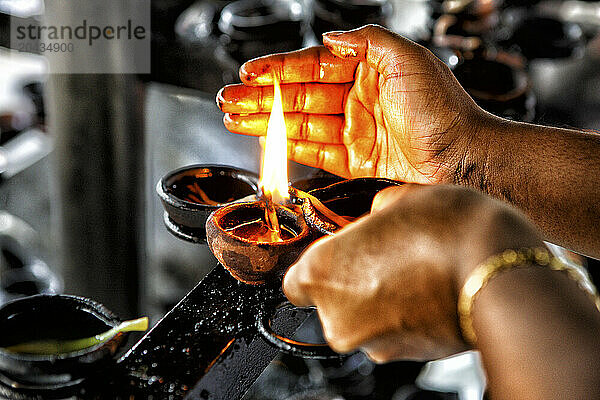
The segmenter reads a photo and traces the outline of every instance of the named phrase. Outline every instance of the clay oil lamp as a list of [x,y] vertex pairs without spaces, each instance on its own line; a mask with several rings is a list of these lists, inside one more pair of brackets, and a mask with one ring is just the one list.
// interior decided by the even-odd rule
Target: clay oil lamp
[[220,262],[236,279],[249,284],[260,284],[279,276],[293,263],[303,250],[315,237],[303,217],[301,209],[290,201],[287,172],[287,138],[280,89],[275,81],[274,101],[269,121],[259,184],[259,196],[258,201],[228,205],[213,212],[206,222],[206,234],[208,245],[215,256]]
[[228,205],[213,212],[206,222],[206,236],[209,247],[217,259],[236,279],[249,284],[260,284],[280,278],[306,247],[319,236],[334,233],[357,218],[368,213],[375,194],[387,186],[401,184],[391,180],[369,178],[346,180],[309,193],[288,185],[287,166],[287,140],[280,88],[275,78],[274,87],[274,99],[268,126],[260,178],[258,200]]

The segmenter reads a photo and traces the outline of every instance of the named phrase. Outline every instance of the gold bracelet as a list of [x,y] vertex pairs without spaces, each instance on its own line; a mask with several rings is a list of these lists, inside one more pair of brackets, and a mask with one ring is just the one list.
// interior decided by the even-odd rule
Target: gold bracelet
[[600,300],[598,293],[587,272],[582,266],[565,264],[544,248],[526,248],[518,250],[509,249],[498,255],[491,257],[479,266],[472,272],[459,293],[458,304],[458,312],[460,327],[465,340],[474,346],[477,340],[472,323],[472,310],[475,298],[488,281],[501,272],[515,267],[535,265],[547,267],[553,270],[566,272],[569,277],[578,283],[579,287],[591,297],[596,307],[600,312]]

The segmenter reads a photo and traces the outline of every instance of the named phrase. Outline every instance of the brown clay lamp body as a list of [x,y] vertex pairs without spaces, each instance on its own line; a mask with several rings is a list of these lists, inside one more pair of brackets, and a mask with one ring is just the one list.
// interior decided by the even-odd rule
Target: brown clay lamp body
[[[265,201],[248,203],[243,203],[227,206],[215,211],[207,221],[206,230],[207,240],[212,252],[224,267],[237,279],[245,283],[254,284],[259,284],[281,275],[297,258],[305,247],[315,238],[300,212],[287,207],[276,205],[275,210],[279,225],[279,230],[278,234],[268,226],[265,216],[267,206]],[[280,240],[273,240],[273,236],[280,238]]]

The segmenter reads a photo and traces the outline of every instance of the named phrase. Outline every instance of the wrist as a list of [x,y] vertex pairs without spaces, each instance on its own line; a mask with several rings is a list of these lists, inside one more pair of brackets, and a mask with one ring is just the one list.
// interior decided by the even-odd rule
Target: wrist
[[515,122],[497,117],[479,108],[469,115],[466,122],[459,147],[462,151],[456,151],[458,159],[454,167],[451,182],[458,185],[470,187],[487,194],[494,193],[496,171],[503,168],[499,164],[497,154],[502,151],[500,143],[497,139],[498,135],[509,130]]
[[457,257],[458,261],[455,272],[455,286],[456,294],[460,291],[467,279],[476,268],[491,257],[500,254],[508,249],[532,248],[545,246],[540,234],[534,226],[522,215],[517,211],[507,206],[502,206],[480,212],[469,217],[474,221],[473,226],[464,236],[462,241],[465,245],[461,250],[461,254]]

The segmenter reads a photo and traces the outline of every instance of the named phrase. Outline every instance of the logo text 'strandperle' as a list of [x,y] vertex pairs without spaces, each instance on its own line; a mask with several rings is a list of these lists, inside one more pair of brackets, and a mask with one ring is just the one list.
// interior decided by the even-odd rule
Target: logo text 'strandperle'
[[74,40],[72,39],[87,40],[88,46],[93,46],[94,41],[99,40],[142,40],[146,38],[146,27],[138,25],[133,26],[132,21],[128,20],[126,25],[120,25],[112,26],[108,25],[101,27],[94,25],[89,25],[85,18],[81,24],[74,27],[70,26],[48,26],[38,25],[18,26],[16,29],[17,39],[21,40],[25,39],[34,40]]

